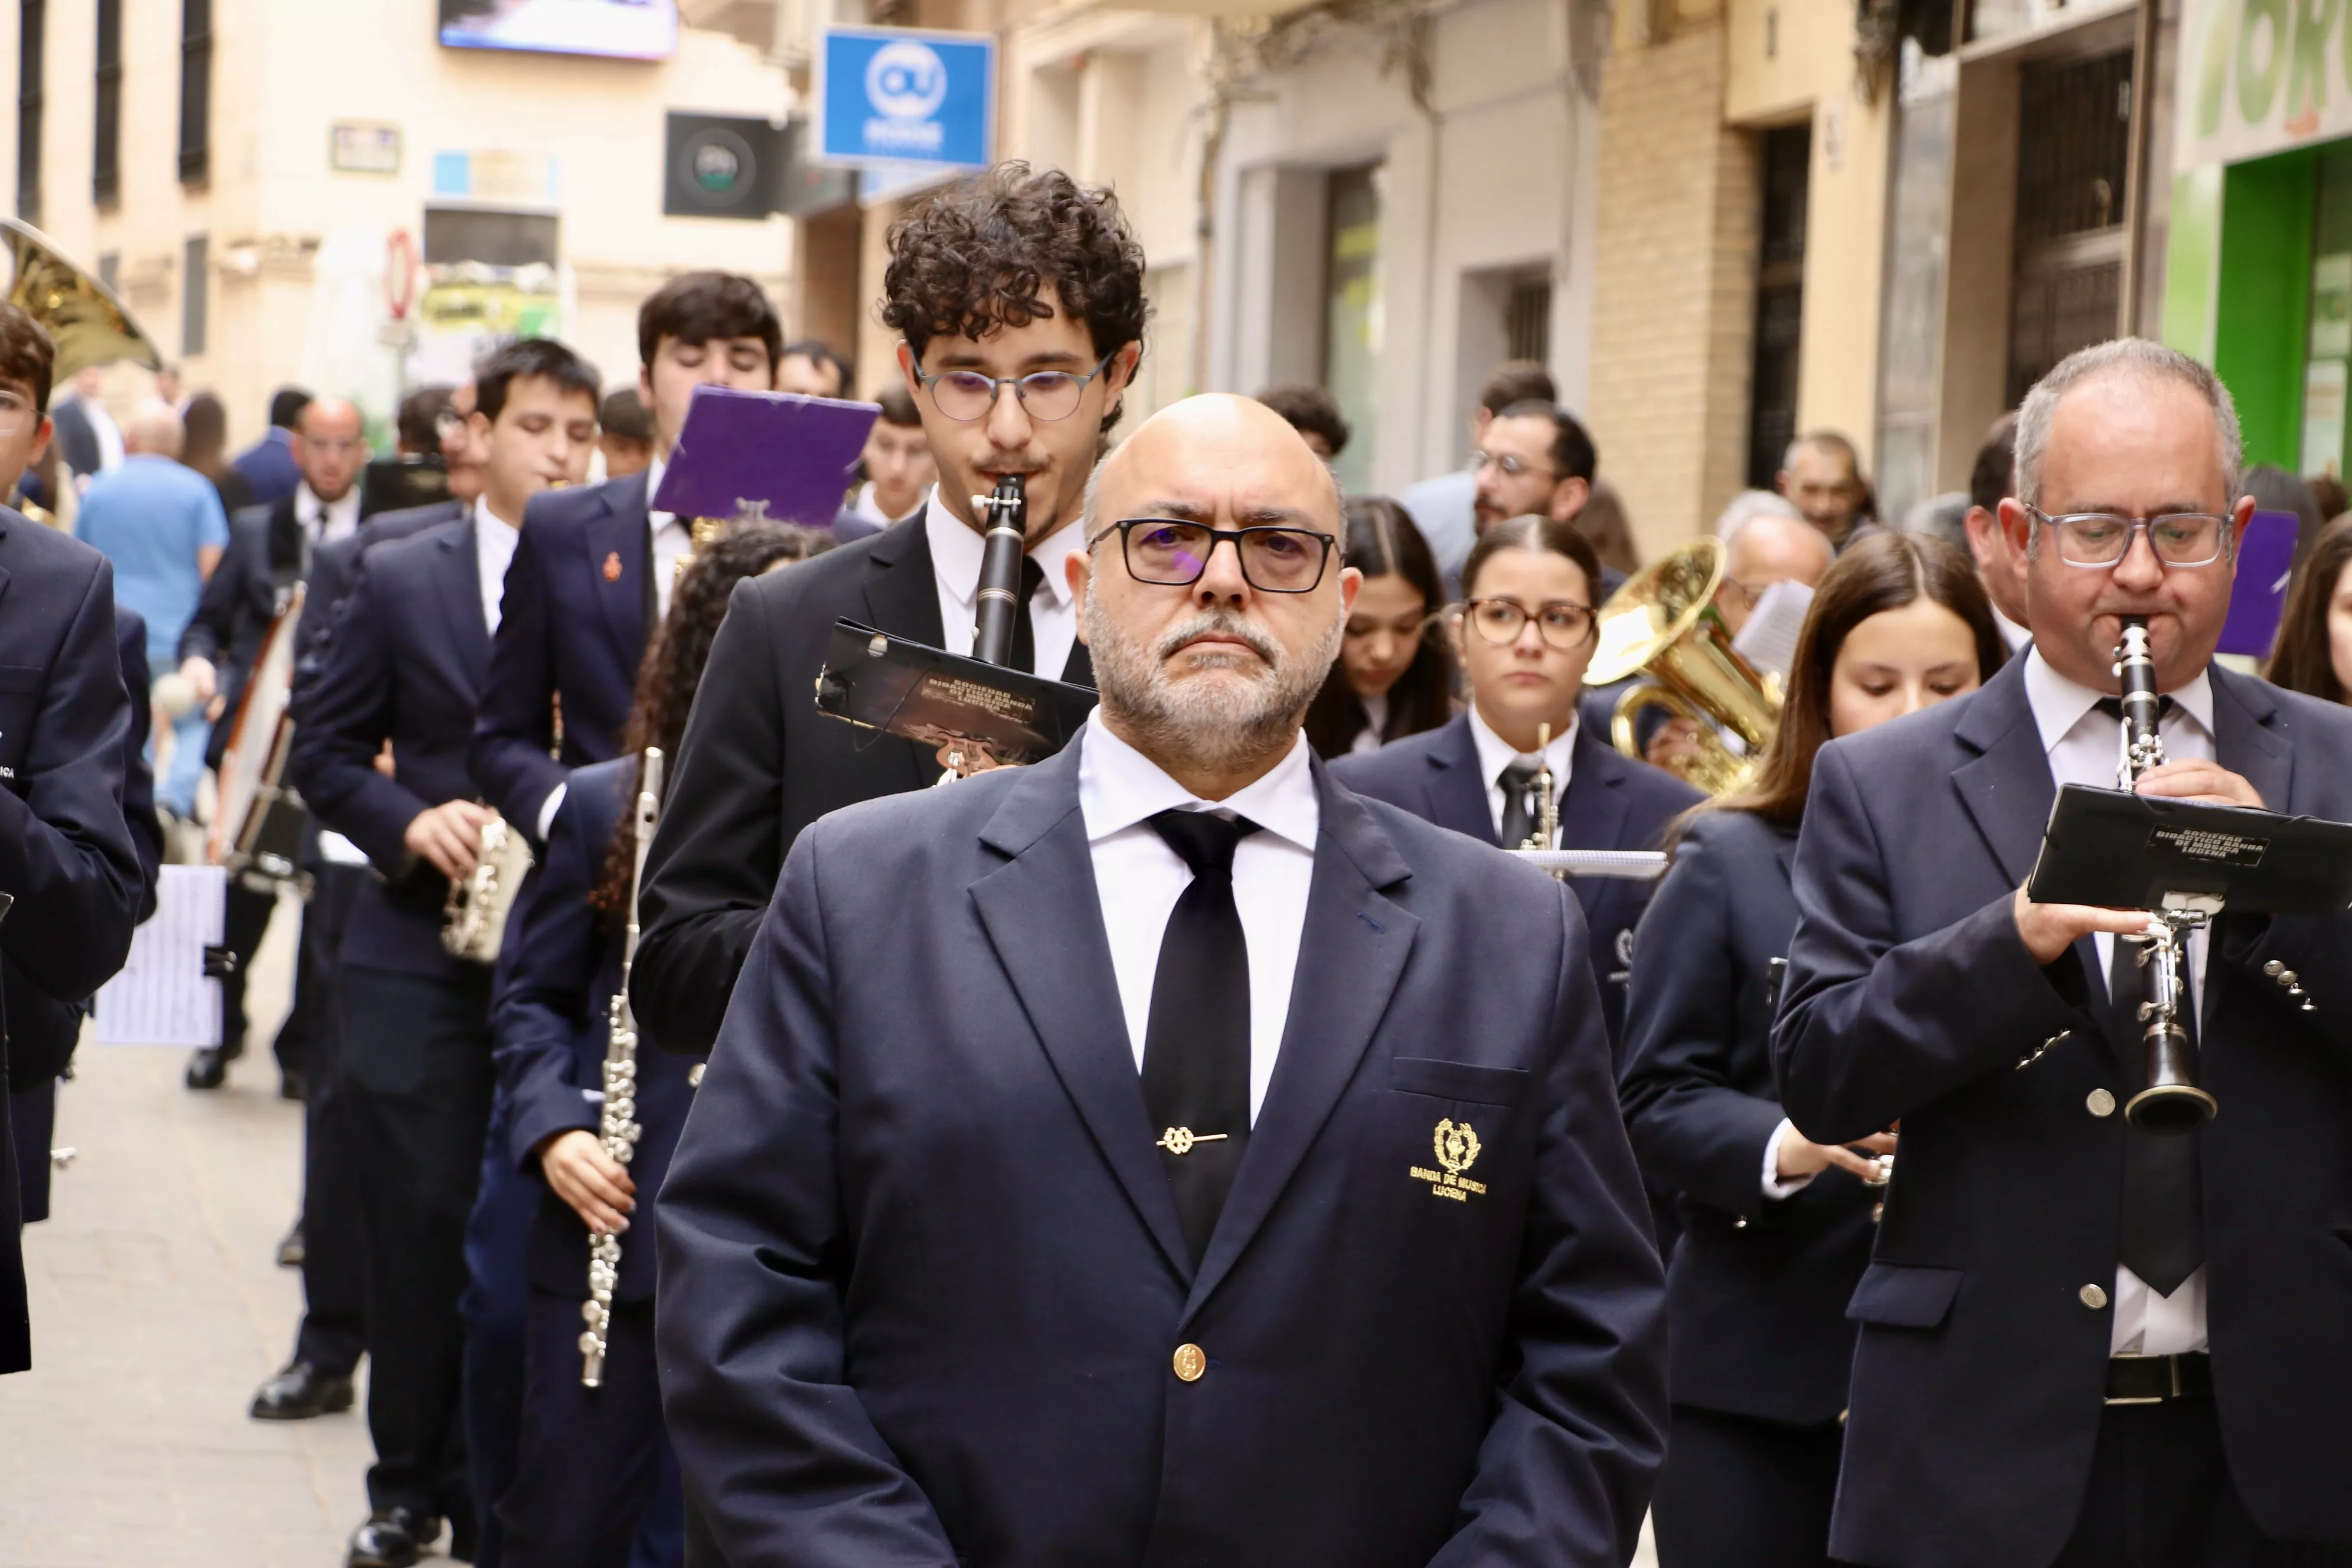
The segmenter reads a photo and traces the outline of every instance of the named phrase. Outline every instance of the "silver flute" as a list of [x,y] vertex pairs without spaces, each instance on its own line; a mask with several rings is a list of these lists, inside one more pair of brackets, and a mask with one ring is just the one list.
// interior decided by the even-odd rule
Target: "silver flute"
[[[629,1165],[644,1130],[635,1119],[637,1032],[628,997],[628,979],[639,937],[638,900],[648,848],[657,824],[664,761],[660,749],[647,746],[642,755],[634,814],[635,834],[632,879],[625,915],[620,984],[610,1003],[600,1134],[604,1152],[619,1165]],[[588,1296],[581,1311],[586,1326],[578,1342],[583,1359],[582,1384],[592,1390],[601,1385],[622,1255],[617,1233],[592,1234]]]

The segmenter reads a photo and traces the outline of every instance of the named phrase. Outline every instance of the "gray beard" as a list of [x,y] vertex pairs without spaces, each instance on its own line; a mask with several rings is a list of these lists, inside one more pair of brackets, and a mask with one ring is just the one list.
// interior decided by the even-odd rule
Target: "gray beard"
[[[1087,595],[1084,620],[1102,707],[1129,742],[1152,759],[1177,758],[1213,773],[1238,773],[1292,744],[1307,708],[1326,679],[1339,654],[1345,623],[1337,614],[1318,646],[1289,658],[1263,629],[1230,611],[1213,611],[1187,619],[1148,647],[1132,638],[1104,612],[1099,595]],[[1236,655],[1202,651],[1192,656],[1199,666],[1244,671],[1246,681],[1172,679],[1165,663],[1184,642],[1212,630],[1234,637],[1255,650],[1263,665]]]

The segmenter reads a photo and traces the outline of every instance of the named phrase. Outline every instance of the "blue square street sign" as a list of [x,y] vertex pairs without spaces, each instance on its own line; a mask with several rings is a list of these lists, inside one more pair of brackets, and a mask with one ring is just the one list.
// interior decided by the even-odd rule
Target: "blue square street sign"
[[985,165],[992,161],[994,42],[988,37],[879,27],[825,28],[821,49],[821,158],[827,162]]

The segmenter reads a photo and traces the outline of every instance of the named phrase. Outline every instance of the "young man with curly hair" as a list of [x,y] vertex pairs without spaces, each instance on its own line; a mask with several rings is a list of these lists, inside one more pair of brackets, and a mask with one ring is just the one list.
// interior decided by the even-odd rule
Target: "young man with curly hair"
[[648,857],[632,994],[640,1027],[664,1048],[698,1053],[709,1048],[792,842],[817,816],[856,802],[930,785],[941,771],[931,749],[821,717],[811,695],[834,622],[846,616],[898,637],[961,652],[971,647],[984,527],[971,503],[1010,473],[1024,481],[1029,546],[1014,658],[1029,668],[1091,685],[1093,679],[1063,563],[1083,546],[1080,524],[1087,482],[1144,349],[1143,255],[1111,193],[1081,187],[1064,174],[1010,163],[922,203],[894,226],[881,319],[903,337],[898,359],[938,466],[939,481],[921,513],[793,570],[744,584],[721,630],[673,775],[666,814]]

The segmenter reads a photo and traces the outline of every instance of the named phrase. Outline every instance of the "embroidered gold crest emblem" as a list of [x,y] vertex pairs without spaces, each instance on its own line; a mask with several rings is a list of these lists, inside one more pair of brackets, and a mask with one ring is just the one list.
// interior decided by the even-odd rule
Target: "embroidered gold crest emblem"
[[1466,1202],[1468,1195],[1486,1194],[1486,1184],[1470,1179],[1465,1173],[1478,1158],[1482,1145],[1472,1124],[1446,1119],[1436,1124],[1433,1138],[1433,1153],[1442,1171],[1412,1166],[1409,1173],[1412,1180],[1430,1183],[1433,1194],[1456,1202]]

